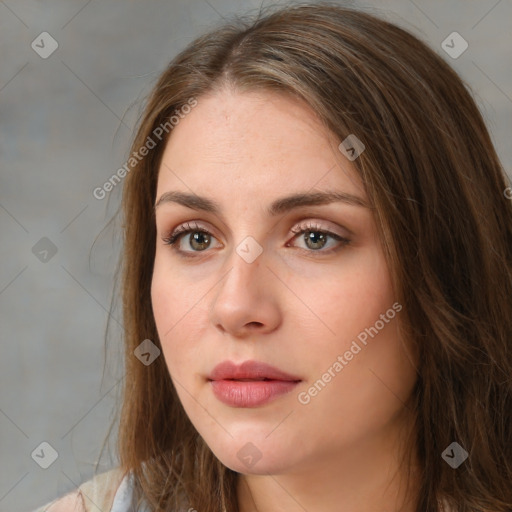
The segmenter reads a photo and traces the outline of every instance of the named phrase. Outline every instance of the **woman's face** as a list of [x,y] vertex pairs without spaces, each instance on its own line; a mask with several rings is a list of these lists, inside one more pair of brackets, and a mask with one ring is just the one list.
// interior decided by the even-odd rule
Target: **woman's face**
[[[402,305],[396,301],[371,210],[364,205],[368,198],[350,160],[338,149],[339,141],[325,129],[306,105],[293,98],[270,92],[235,93],[227,90],[199,98],[197,106],[174,127],[159,170],[156,200],[157,243],[152,282],[152,306],[166,364],[183,406],[193,425],[223,464],[240,473],[272,474],[324,467],[330,461],[352,460],[356,464],[365,452],[373,453],[393,439],[416,379],[416,371],[399,338],[397,325]],[[247,361],[265,363],[284,372],[277,375],[260,366],[244,365],[239,372],[214,373],[215,366],[228,360],[238,366]],[[315,194],[335,194],[344,200],[321,201]],[[192,231],[179,235],[170,246],[169,239],[180,226]]]

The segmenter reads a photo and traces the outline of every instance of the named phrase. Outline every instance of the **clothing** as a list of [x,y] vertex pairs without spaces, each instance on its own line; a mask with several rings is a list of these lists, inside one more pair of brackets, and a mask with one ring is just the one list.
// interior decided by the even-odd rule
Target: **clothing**
[[[79,489],[82,493],[86,509],[82,512],[98,512],[98,510],[105,512],[150,512],[148,507],[142,506],[136,509],[134,501],[132,476],[130,473],[125,474],[118,468],[97,475],[90,480],[79,486]],[[56,500],[52,501],[32,512],[45,512]]]
[[[95,477],[79,486],[84,498],[85,506],[85,510],[79,512],[98,512],[98,510],[105,512],[151,512],[149,508],[144,504],[136,508],[133,492],[133,476],[129,473],[123,473],[117,468],[95,476]],[[57,500],[55,500],[32,512],[45,512]],[[442,505],[443,512],[451,512],[445,501]]]

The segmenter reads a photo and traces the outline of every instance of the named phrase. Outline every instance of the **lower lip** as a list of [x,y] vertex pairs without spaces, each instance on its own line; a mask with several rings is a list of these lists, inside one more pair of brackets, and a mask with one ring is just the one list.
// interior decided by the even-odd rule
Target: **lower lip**
[[210,382],[213,392],[220,401],[232,407],[256,407],[270,402],[294,389],[298,383],[297,381],[282,381],[278,380],[258,381],[219,380]]

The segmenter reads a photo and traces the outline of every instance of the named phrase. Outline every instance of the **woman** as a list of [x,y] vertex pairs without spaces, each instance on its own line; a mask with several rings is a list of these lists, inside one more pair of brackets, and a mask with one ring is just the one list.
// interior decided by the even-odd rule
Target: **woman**
[[228,24],[196,40],[168,66],[151,94],[132,147],[133,163],[124,180],[123,296],[126,340],[126,377],[119,433],[120,467],[84,484],[80,490],[54,503],[47,511],[79,510],[146,511],[402,511],[504,511],[512,509],[511,354],[508,342],[512,328],[512,213],[506,179],[478,109],[458,76],[442,59],[406,31],[370,15],[328,4],[282,8],[251,23]]

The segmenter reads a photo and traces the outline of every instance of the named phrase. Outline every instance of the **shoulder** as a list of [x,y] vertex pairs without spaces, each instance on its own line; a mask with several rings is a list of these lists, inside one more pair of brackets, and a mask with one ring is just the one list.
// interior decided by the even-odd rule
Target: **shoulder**
[[85,504],[84,503],[80,492],[81,491],[77,490],[58,499],[49,506],[41,508],[41,512],[62,512],[86,512]]
[[48,504],[34,512],[85,512],[101,510],[106,512],[111,510],[112,505],[118,489],[123,481],[126,474],[119,467],[97,475],[80,485],[78,489]]

